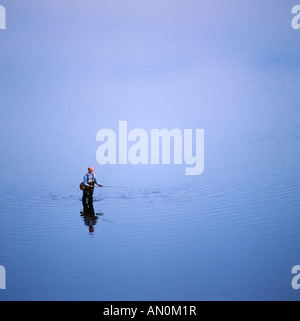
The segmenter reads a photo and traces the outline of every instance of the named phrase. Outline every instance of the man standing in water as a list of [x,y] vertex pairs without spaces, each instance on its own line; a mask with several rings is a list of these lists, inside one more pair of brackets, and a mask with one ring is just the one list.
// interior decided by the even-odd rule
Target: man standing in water
[[84,175],[83,179],[83,183],[85,187],[83,190],[83,195],[82,200],[83,208],[84,212],[87,212],[88,209],[92,209],[93,207],[93,198],[94,186],[95,184],[101,187],[103,187],[103,185],[99,184],[96,178],[96,175],[94,174],[93,167],[89,167],[88,169],[88,173]]

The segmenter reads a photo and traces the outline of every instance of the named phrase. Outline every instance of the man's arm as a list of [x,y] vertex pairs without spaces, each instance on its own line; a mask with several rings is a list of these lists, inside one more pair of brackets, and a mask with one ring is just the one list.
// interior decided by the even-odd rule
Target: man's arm
[[88,176],[84,175],[83,179],[83,183],[88,189],[89,185],[87,182],[87,177]]
[[99,184],[95,175],[94,176],[94,183],[100,187],[103,187],[103,185]]

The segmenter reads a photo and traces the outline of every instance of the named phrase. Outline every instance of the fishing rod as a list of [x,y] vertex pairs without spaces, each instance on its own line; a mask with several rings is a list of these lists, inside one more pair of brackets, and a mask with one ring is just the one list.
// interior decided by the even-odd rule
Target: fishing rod
[[124,188],[128,189],[129,187],[122,186],[108,185],[103,186],[105,185],[99,186],[97,185],[95,186],[102,187],[117,188]]

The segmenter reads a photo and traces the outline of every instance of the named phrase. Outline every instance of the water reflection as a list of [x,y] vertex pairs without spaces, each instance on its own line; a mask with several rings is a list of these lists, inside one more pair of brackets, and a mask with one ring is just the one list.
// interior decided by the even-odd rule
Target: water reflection
[[84,207],[82,213],[81,211],[81,215],[83,218],[84,223],[89,229],[89,233],[90,235],[94,235],[95,231],[94,226],[96,225],[98,218],[99,215],[103,215],[103,213],[95,213],[94,207],[92,201],[85,201],[87,202],[83,202]]
[[89,227],[89,233],[90,235],[94,235],[95,230],[94,229],[94,225],[96,225],[96,222],[98,218],[95,214],[88,214],[82,213],[81,216],[83,217],[84,223],[85,225]]

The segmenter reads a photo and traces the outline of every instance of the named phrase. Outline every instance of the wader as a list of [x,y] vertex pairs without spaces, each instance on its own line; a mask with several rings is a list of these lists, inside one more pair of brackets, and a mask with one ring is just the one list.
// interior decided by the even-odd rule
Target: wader
[[[94,188],[86,187],[83,191],[82,201],[83,207],[84,212],[87,213],[90,211],[93,211],[93,196]],[[87,174],[87,184],[90,185],[94,186],[94,176],[93,174],[90,178]]]

